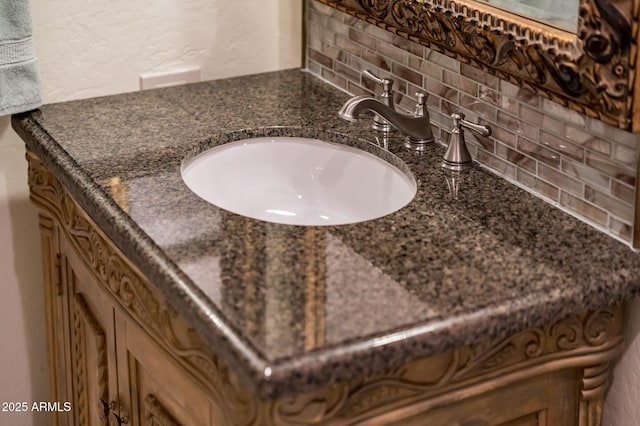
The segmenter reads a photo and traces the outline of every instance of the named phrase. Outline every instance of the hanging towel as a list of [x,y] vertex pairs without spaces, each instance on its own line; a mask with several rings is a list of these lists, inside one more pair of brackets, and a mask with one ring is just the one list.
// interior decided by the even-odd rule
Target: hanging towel
[[41,105],[39,77],[37,63],[32,45],[31,18],[28,0],[0,0],[0,116],[34,109]]

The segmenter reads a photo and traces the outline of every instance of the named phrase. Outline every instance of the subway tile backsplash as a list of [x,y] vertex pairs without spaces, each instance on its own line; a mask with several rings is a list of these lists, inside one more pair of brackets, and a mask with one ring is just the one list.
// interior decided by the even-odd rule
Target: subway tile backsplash
[[467,133],[471,154],[484,166],[618,238],[631,243],[636,189],[636,171],[640,148],[640,135],[620,130],[578,113],[487,73],[313,0],[309,0],[308,14],[307,67],[309,71],[352,94],[374,94],[380,90],[360,75],[362,70],[369,69],[382,76],[395,78],[396,104],[407,110],[413,110],[416,90],[425,90],[429,93],[428,104],[436,137],[445,140],[451,124],[449,115],[460,110],[470,120],[490,125],[494,131],[492,137],[484,138]]

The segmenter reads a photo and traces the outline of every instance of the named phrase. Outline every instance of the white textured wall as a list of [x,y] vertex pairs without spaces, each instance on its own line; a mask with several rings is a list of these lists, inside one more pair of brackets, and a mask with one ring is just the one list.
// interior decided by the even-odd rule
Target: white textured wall
[[[201,66],[203,80],[296,67],[301,65],[301,0],[164,0],[108,1],[69,0],[62,2],[31,0],[35,46],[40,66],[44,102],[49,103],[138,90],[140,73],[154,71],[165,71],[188,66]],[[28,199],[23,143],[10,128],[9,117],[0,117],[0,292],[0,401],[48,401],[46,348],[37,217]],[[0,425],[50,425],[47,415],[30,413],[8,414],[0,411]]]
[[167,70],[192,65],[201,66],[203,80],[213,79],[296,67],[301,65],[301,0],[246,0],[240,1],[210,0],[144,0],[128,1],[118,0],[106,2],[79,0],[68,0],[63,3],[44,0],[32,0],[32,11],[36,52],[41,65],[43,96],[46,103],[138,90],[138,77],[142,72]]

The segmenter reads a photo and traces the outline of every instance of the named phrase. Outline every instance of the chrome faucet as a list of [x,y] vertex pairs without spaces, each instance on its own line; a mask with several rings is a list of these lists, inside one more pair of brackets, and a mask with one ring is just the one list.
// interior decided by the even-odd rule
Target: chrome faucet
[[418,100],[415,111],[413,115],[406,115],[398,112],[392,109],[371,96],[362,95],[353,97],[344,104],[339,111],[339,116],[349,121],[355,121],[363,111],[371,111],[377,114],[383,118],[390,124],[397,129],[408,136],[405,145],[416,150],[421,151],[434,142],[430,121],[429,113],[426,107],[426,93],[416,93]]

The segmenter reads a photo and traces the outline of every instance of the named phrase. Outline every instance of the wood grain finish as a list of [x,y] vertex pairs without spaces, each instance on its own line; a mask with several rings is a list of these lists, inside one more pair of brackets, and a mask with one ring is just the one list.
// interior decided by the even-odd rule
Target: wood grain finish
[[78,424],[89,425],[103,423],[106,418],[104,410],[95,413],[95,407],[101,408],[97,402],[108,400],[107,388],[108,382],[108,373],[105,332],[90,310],[81,294],[76,293],[74,297],[73,326],[75,381],[76,396],[75,401]]
[[145,416],[142,424],[146,426],[181,426],[160,402],[156,399],[154,395],[148,394],[144,401],[144,406]]
[[[554,424],[592,426],[600,424],[601,409],[612,361],[622,350],[622,309],[608,307],[563,318],[551,324],[522,331],[503,338],[489,339],[412,362],[394,370],[381,372],[313,391],[271,401],[259,400],[217,356],[110,241],[60,185],[38,158],[29,153],[29,182],[32,199],[40,211],[44,250],[48,326],[51,342],[52,400],[74,400],[72,415],[58,414],[57,424],[83,424],[84,419],[107,418],[110,424],[166,424],[259,425],[428,424],[537,425]],[[310,284],[305,312],[322,325],[322,290]],[[61,292],[55,282],[55,260],[59,253],[63,270]],[[100,418],[101,401],[110,402]],[[321,265],[306,266],[321,274]],[[58,234],[60,242],[55,244],[52,235]],[[91,368],[79,368],[91,360]]]

